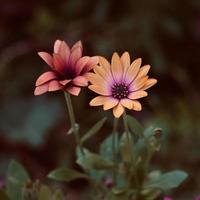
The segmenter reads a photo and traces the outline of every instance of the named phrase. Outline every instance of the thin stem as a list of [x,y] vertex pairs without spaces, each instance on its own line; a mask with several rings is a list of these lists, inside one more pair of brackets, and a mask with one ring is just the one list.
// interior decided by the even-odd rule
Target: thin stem
[[69,94],[65,92],[64,93],[68,109],[69,116],[70,118],[71,126],[71,130],[74,134],[76,141],[77,144],[80,149],[80,150],[82,153],[83,154],[84,154],[80,140],[79,130],[79,126],[76,122],[74,111],[71,98],[70,94]]
[[[113,130],[112,135],[113,136],[112,139],[112,149],[113,157],[113,161],[115,165],[117,164],[117,160],[116,156],[117,157],[116,142],[117,131],[118,125],[118,119],[116,118],[114,118],[113,126]],[[115,168],[113,171],[113,182],[115,185],[117,177],[117,176]]]

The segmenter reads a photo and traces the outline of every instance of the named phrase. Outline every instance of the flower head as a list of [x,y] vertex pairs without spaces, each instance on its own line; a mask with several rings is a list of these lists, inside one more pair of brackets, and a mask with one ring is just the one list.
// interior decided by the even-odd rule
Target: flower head
[[73,95],[78,95],[81,89],[79,87],[88,85],[88,81],[86,78],[87,73],[91,70],[94,65],[98,63],[98,56],[92,57],[86,56],[82,57],[82,53],[83,49],[81,41],[79,41],[73,45],[71,49],[69,47],[65,42],[60,40],[56,40],[54,47],[54,53],[51,55],[45,52],[38,52],[39,56],[50,66],[51,70],[42,74],[36,81],[36,88],[34,94],[36,95],[40,95],[48,91],[50,92],[52,91],[63,90]]
[[93,67],[94,73],[89,73],[88,77],[91,84],[88,88],[100,95],[96,97],[90,102],[90,106],[99,106],[103,105],[103,109],[106,110],[113,108],[113,113],[116,118],[119,118],[123,113],[125,108],[131,109],[137,111],[141,111],[142,107],[140,103],[137,99],[147,96],[147,92],[145,90],[157,83],[157,80],[148,77],[147,74],[151,66],[147,65],[141,67],[141,59],[139,58],[135,60],[130,65],[130,57],[128,52],[124,52],[120,59],[119,54],[114,53],[112,57],[111,64],[103,57],[99,57],[99,65],[96,65]]

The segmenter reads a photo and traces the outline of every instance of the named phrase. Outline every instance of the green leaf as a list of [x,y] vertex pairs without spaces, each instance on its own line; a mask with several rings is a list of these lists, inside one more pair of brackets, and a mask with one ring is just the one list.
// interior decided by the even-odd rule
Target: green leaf
[[109,161],[105,159],[99,155],[94,153],[88,152],[83,156],[81,157],[77,160],[77,163],[85,169],[88,170],[94,169],[99,170],[112,169],[114,166],[113,162]]
[[143,127],[138,120],[136,120],[133,116],[127,115],[127,119],[128,125],[132,132],[139,136],[143,136],[144,129]]
[[131,163],[133,156],[134,150],[134,146],[133,139],[130,133],[127,136],[127,134],[125,131],[121,137],[120,142],[120,150],[123,161],[127,163]]
[[47,186],[43,185],[42,185],[40,189],[38,200],[51,200],[51,195],[52,195],[50,190]]
[[5,192],[6,191],[0,190],[0,200],[9,200],[9,198]]
[[48,174],[48,178],[58,181],[63,181],[68,182],[78,179],[82,178],[86,179],[90,178],[88,176],[84,174],[79,172],[72,169],[64,168],[65,167],[56,169]]
[[98,132],[102,127],[106,120],[105,116],[104,118],[99,121],[93,126],[92,127],[81,139],[81,142],[82,144],[97,133],[98,133]]
[[23,198],[22,194],[22,190],[25,185],[25,183],[29,180],[29,176],[28,174],[22,165],[16,161],[12,160],[14,161],[11,161],[8,167],[7,178],[7,190],[8,196],[9,196],[11,200],[22,200]]
[[62,192],[59,190],[57,190],[53,196],[53,200],[64,200],[64,196]]
[[163,190],[167,190],[178,187],[188,176],[189,175],[185,172],[180,170],[175,170],[170,172],[169,172],[161,175],[156,178],[150,179],[148,183],[147,183],[145,187],[148,188],[159,188]]
[[[108,160],[112,160],[113,159],[112,156],[113,158],[112,146],[113,138],[113,134],[110,135],[105,139],[104,140],[101,144],[100,147],[100,153],[102,157]],[[119,145],[118,146],[119,138],[119,134],[116,134],[115,139],[115,143],[117,148]],[[117,154],[119,150],[120,149],[116,149]]]

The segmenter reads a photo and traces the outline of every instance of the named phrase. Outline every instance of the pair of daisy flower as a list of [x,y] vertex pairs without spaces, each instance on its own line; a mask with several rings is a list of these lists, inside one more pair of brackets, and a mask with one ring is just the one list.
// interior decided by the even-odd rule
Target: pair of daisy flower
[[[54,53],[51,55],[45,52],[38,52],[39,56],[50,66],[51,70],[42,74],[36,81],[35,95],[40,95],[46,92],[50,92],[60,90],[70,93],[72,95],[78,96],[82,87],[88,86],[88,81],[92,84],[87,87],[99,95],[90,101],[90,106],[103,106],[103,110],[113,109],[113,114],[117,119],[122,115],[126,108],[137,111],[141,111],[142,107],[140,103],[137,99],[147,96],[147,92],[145,90],[157,83],[157,79],[149,78],[148,75],[150,65],[141,66],[142,62],[141,58],[136,59],[131,64],[129,52],[124,52],[121,57],[116,53],[114,53],[110,63],[104,57],[96,56],[91,57],[87,56],[82,56],[83,48],[81,41],[79,41],[70,48],[66,42],[57,39],[54,45]],[[93,72],[89,72],[92,70],[93,68]]]

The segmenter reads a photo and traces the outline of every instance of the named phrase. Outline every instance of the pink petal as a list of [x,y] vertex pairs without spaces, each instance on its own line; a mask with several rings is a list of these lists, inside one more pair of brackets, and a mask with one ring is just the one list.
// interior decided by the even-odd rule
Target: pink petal
[[37,95],[35,96],[43,94],[47,92],[49,87],[49,83],[45,83],[45,84],[39,86],[35,88],[34,95]]
[[44,73],[40,76],[39,77],[36,82],[36,86],[42,85],[43,84],[53,79],[57,79],[57,77],[55,73],[51,71],[49,71]]
[[55,54],[54,52],[53,56],[53,60],[55,68],[58,72],[63,73],[64,71],[65,64],[63,60],[59,54]]
[[88,80],[84,77],[82,76],[78,76],[74,79],[73,80],[74,85],[79,86],[87,86],[88,84]]
[[56,91],[61,89],[64,87],[56,80],[54,80],[49,83],[49,87],[48,91]]
[[47,64],[53,68],[53,59],[51,55],[45,52],[38,52],[38,54]]
[[70,49],[68,45],[63,41],[61,41],[59,47],[60,48],[55,50],[59,51],[56,53],[60,54],[60,55],[65,63],[68,63],[70,53]]
[[74,44],[71,49],[71,51],[72,51],[78,47],[81,47],[79,48],[83,49],[82,44],[82,42],[80,40]]
[[78,47],[74,49],[71,53],[69,60],[71,67],[75,67],[76,62],[80,59],[82,55],[82,51],[80,47]]
[[91,56],[88,62],[83,69],[82,73],[85,73],[89,71],[96,65],[99,63],[99,57],[97,56],[93,56],[92,58]]
[[73,87],[69,87],[65,90],[68,90],[66,91],[73,95],[78,96],[81,90],[79,87],[77,87],[71,86]]
[[68,79],[60,81],[59,80],[60,84],[64,85],[68,84],[71,80],[72,79],[66,80]]
[[61,40],[56,40],[54,44],[54,53],[59,53],[60,46],[62,42]]
[[77,61],[76,66],[76,74],[79,75],[80,73],[86,65],[90,59],[90,57],[86,56],[85,56],[81,58]]

